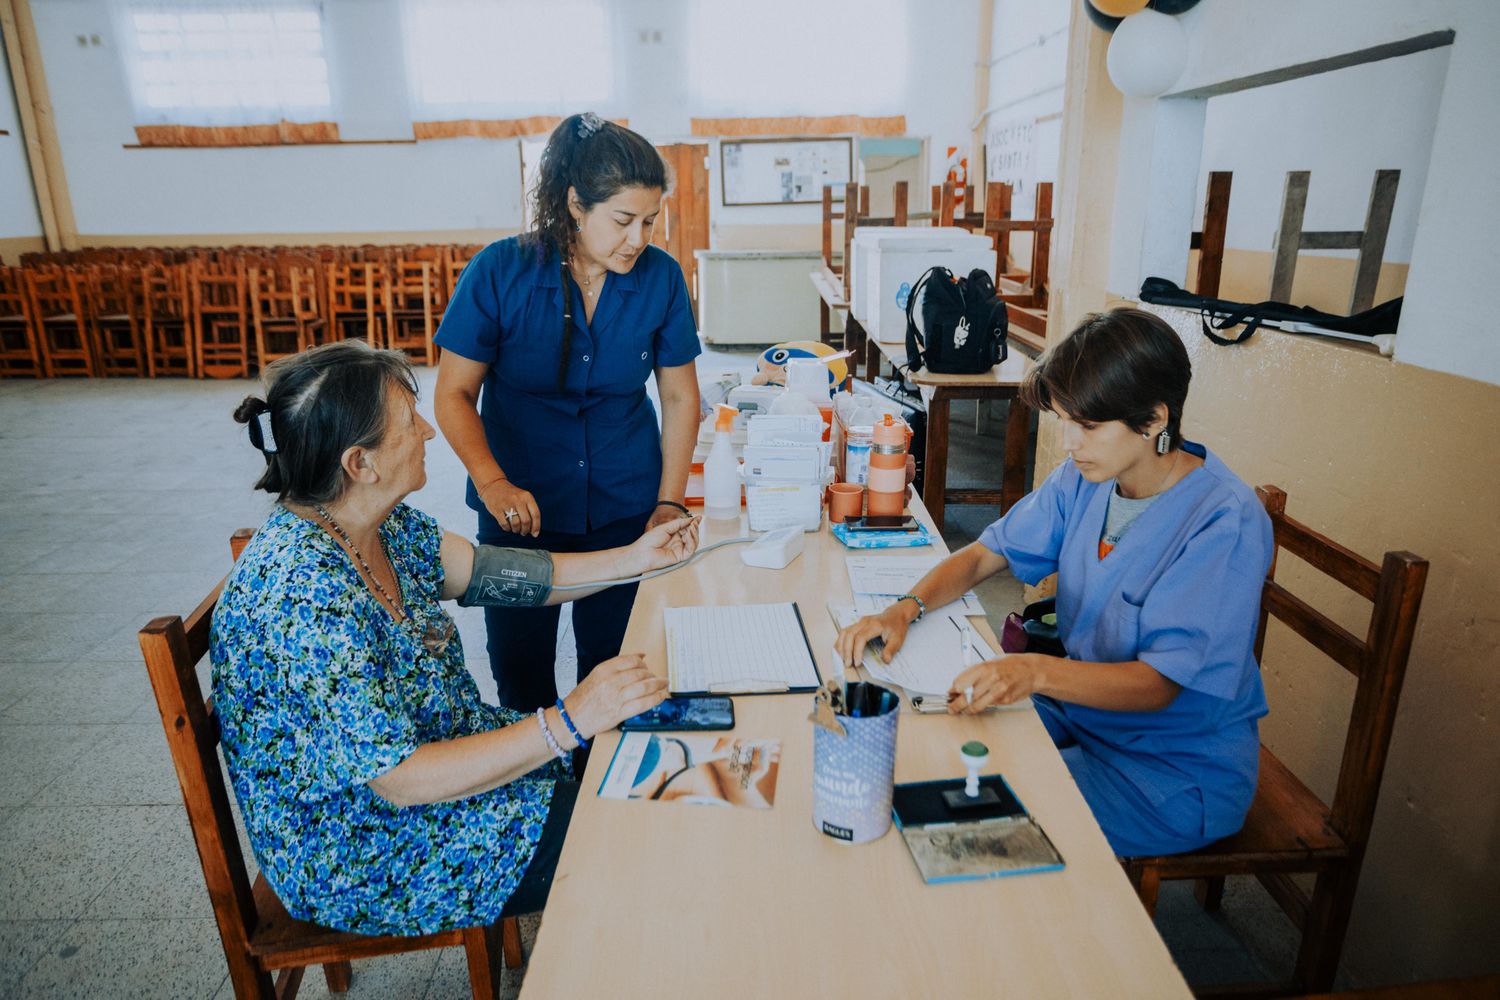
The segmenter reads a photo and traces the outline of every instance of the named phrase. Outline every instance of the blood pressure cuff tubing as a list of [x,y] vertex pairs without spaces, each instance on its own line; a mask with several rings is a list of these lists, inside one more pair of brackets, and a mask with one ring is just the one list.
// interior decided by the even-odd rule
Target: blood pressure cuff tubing
[[543,605],[552,591],[553,561],[550,552],[479,544],[474,547],[473,570],[468,588],[458,601],[460,606],[531,607]]

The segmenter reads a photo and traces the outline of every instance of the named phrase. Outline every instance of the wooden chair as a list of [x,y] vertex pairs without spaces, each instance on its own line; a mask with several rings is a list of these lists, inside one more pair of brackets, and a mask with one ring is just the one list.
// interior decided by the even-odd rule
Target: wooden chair
[[[1017,220],[1012,217],[1012,187],[1002,182],[992,182],[987,185],[982,231],[994,239],[996,251],[996,285],[1001,291],[1000,298],[1007,303],[1010,326],[1031,335],[1035,338],[1017,337],[1018,341],[1039,351],[1045,346],[1049,284],[1050,235],[1054,221],[1052,217],[1053,186],[1049,181],[1036,184],[1035,208],[1032,220]],[[1029,232],[1033,234],[1030,269],[1024,272],[1006,271],[1010,255],[1009,237],[1012,232]]]
[[[489,1000],[497,996],[501,983],[499,958],[516,968],[522,959],[518,924],[512,917],[495,926],[460,929],[419,936],[368,936],[336,931],[292,918],[261,875],[250,883],[218,754],[219,730],[212,703],[202,696],[196,666],[206,653],[212,613],[223,581],[187,617],[156,617],[139,632],[139,640],[155,694],[213,907],[236,997],[287,1000],[296,996],[306,966],[321,964],[331,993],[349,989],[352,973],[351,960],[405,952],[463,945],[467,953],[472,995]],[[236,559],[252,533],[243,528],[230,541]]]
[[196,367],[192,341],[191,309],[187,281],[187,264],[162,262],[145,266],[141,272],[141,280],[147,367],[147,376],[170,375],[196,376]]
[[1199,252],[1195,290],[1196,294],[1208,297],[1217,297],[1219,292],[1227,227],[1227,215],[1232,183],[1232,171],[1212,171],[1208,176],[1205,198],[1203,228],[1191,234],[1189,248]]
[[97,352],[100,373],[106,376],[123,375],[144,376],[147,372],[146,347],[142,314],[141,288],[138,269],[116,264],[92,264],[84,269],[84,287],[86,291],[88,323]]
[[30,300],[26,290],[23,270],[19,268],[0,267],[0,378],[21,376],[39,378],[46,374],[31,313]]
[[326,289],[328,304],[325,316],[329,325],[329,334],[334,339],[364,339],[374,347],[385,347],[383,326],[386,316],[385,295],[387,287],[384,263],[346,260],[326,264]]
[[73,271],[58,267],[26,269],[24,279],[29,299],[34,334],[38,343],[46,376],[75,375],[92,376],[98,374],[98,362],[86,322],[83,297],[80,291],[78,277]]
[[[1286,494],[1272,485],[1256,490],[1272,519],[1278,553],[1284,549],[1374,604],[1365,638],[1355,636],[1275,581],[1275,560],[1264,585],[1256,649],[1257,660],[1262,657],[1268,616],[1274,616],[1357,678],[1354,699],[1332,806],[1326,805],[1263,745],[1260,754],[1259,785],[1242,831],[1197,851],[1180,855],[1121,859],[1148,912],[1153,912],[1161,880],[1199,878],[1199,898],[1209,910],[1219,907],[1225,875],[1255,874],[1303,932],[1293,982],[1284,986],[1299,993],[1330,990],[1345,936],[1373,818],[1428,568],[1428,562],[1408,552],[1387,552],[1380,567],[1286,515]],[[1294,874],[1315,874],[1311,896],[1290,878]]]
[[256,358],[262,367],[278,359],[298,353],[316,345],[324,324],[320,311],[321,298],[318,277],[320,271],[314,259],[290,255],[280,255],[271,264],[251,267],[248,273],[250,308],[255,336]]
[[390,268],[385,298],[387,346],[405,353],[414,360],[430,366],[436,364],[438,351],[432,340],[436,327],[434,316],[441,313],[443,306],[441,286],[430,261],[398,257]]
[[215,254],[211,259],[198,261],[188,266],[187,276],[191,307],[193,363],[197,377],[224,378],[242,378],[250,375],[250,320],[247,302],[247,274],[243,262],[224,254]]

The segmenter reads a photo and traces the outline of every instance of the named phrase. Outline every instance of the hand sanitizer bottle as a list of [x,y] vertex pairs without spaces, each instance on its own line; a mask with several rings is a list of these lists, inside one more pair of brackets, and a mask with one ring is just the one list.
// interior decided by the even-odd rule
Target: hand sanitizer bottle
[[716,418],[714,442],[704,465],[705,514],[708,519],[738,519],[741,508],[741,480],[731,440],[735,408],[721,404],[716,407]]

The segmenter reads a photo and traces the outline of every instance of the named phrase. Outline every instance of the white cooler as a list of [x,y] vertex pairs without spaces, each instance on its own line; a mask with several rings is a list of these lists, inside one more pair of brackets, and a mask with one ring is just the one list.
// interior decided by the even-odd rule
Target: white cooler
[[991,238],[954,227],[916,228],[868,227],[855,230],[851,248],[851,278],[850,311],[872,337],[881,342],[904,342],[906,326],[905,303],[911,287],[928,268],[940,265],[963,277],[976,267],[994,276],[996,257]]

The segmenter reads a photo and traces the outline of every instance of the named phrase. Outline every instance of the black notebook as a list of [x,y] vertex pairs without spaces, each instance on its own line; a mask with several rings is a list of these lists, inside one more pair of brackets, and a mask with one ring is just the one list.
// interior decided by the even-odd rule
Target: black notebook
[[[969,804],[962,795],[964,779],[897,784],[893,790],[894,819],[926,883],[991,878],[1019,874],[1060,870],[1065,864],[1048,837],[1023,806],[1000,774],[981,777],[980,790],[989,790],[982,803]],[[958,791],[956,808],[945,793]]]

